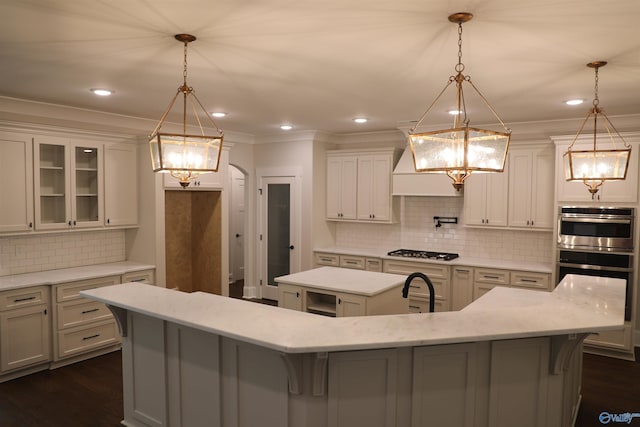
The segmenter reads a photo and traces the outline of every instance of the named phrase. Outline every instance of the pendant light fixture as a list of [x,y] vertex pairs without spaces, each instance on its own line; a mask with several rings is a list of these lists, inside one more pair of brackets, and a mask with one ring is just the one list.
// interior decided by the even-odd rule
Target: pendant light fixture
[[[195,36],[188,34],[176,34],[175,39],[184,44],[183,82],[149,138],[150,149],[153,171],[167,173],[179,180],[182,187],[186,188],[193,179],[204,173],[217,172],[222,150],[223,134],[196,96],[194,89],[187,84],[187,48],[189,43],[196,40]],[[163,132],[162,128],[180,93],[183,99],[182,112],[183,119],[181,133]],[[189,124],[187,118],[188,109],[195,116],[194,121],[200,131],[191,133],[188,129]],[[218,131],[216,136],[207,136],[202,125],[206,119]]]
[[[472,81],[470,76],[462,74],[465,67],[462,61],[462,24],[471,20],[474,16],[470,13],[461,12],[448,16],[450,22],[458,24],[458,62],[455,67],[456,75],[450,76],[445,87],[416,123],[409,131],[409,141],[413,155],[415,170],[419,172],[427,172],[446,173],[453,181],[454,188],[459,191],[463,187],[464,181],[472,172],[503,172],[511,133],[483,95],[479,91]],[[455,110],[452,109],[453,123],[451,128],[421,133],[414,133],[449,86],[454,83],[456,87]],[[504,131],[495,131],[470,127],[470,121],[467,115],[463,86],[465,82],[469,84],[500,123]]]
[[[593,101],[593,105],[569,147],[567,152],[563,154],[566,181],[581,181],[588,187],[588,191],[594,196],[605,181],[625,180],[630,157],[631,148],[609,120],[604,111],[599,105],[598,90],[598,70],[607,64],[606,60],[587,63],[587,67],[595,69],[595,97]],[[582,132],[586,124],[593,115],[593,148],[589,150],[573,150],[574,145]],[[598,117],[603,117],[602,122],[607,133],[598,136]],[[597,148],[599,136],[601,140],[600,145],[607,148]]]

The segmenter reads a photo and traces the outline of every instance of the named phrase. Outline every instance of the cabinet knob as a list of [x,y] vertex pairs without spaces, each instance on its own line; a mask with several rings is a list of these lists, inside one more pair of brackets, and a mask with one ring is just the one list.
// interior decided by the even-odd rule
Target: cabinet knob
[[295,249],[294,248],[294,245],[290,245],[289,248],[291,250]]
[[341,300],[342,299],[338,298],[338,304],[341,304]]
[[109,217],[107,220],[107,224],[110,224],[110,220]]
[[31,221],[28,225],[29,229],[33,228],[33,224]]

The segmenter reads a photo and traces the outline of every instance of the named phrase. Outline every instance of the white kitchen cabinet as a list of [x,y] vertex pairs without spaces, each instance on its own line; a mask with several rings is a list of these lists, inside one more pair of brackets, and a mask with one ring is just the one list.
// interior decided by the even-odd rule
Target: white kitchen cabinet
[[397,395],[400,382],[399,371],[402,367],[398,361],[398,349],[389,349],[387,350],[373,350],[353,352],[330,353],[328,363],[328,381],[327,425],[333,427],[361,426],[374,427],[391,427],[399,425],[396,420],[400,400]]
[[474,268],[463,266],[453,266],[451,289],[451,310],[456,311],[460,310],[469,304],[473,301],[473,286]]
[[103,222],[102,165],[102,146],[91,142],[73,143],[65,139],[56,137],[36,137],[34,147],[34,180],[35,226],[37,230],[64,229],[101,226]]
[[314,256],[316,266],[331,266],[363,270],[369,271],[382,272],[382,260],[377,257],[370,257],[355,255],[343,255],[328,253],[316,252]]
[[6,132],[2,131],[0,135],[0,201],[0,232],[26,232],[33,231],[34,227],[33,192],[33,146],[31,137],[23,134]]
[[[580,182],[569,182],[565,180],[564,163],[563,155],[571,144],[563,139],[553,139],[556,143],[556,197],[558,202],[573,202],[596,203],[608,202],[615,203],[637,203],[638,199],[638,155],[640,136],[625,136],[625,139],[632,147],[626,179],[619,181],[606,181],[595,195],[591,195],[587,186]],[[593,148],[592,135],[591,140],[582,138],[573,146],[576,150]],[[598,143],[598,148],[608,148],[606,144]],[[603,137],[598,139],[604,141],[608,138]],[[617,148],[622,148],[621,144],[616,144]]]
[[150,270],[145,270],[133,272],[124,273],[121,277],[121,283],[137,282],[142,283],[151,284],[155,284],[155,270],[149,269]]
[[367,298],[362,296],[355,295],[344,293],[340,293],[337,295],[336,316],[339,317],[364,316],[367,314]]
[[48,362],[50,353],[50,322],[48,313],[49,301],[49,290],[47,286],[36,287],[19,289],[0,293],[0,371],[3,373],[17,369]]
[[[449,266],[419,262],[388,260],[383,260],[383,272],[388,273],[405,275],[409,275],[415,272],[420,272],[426,275],[432,283],[435,293],[435,299],[434,303],[435,311],[449,311],[451,308],[451,283],[450,279],[451,271]],[[418,277],[410,283],[408,298],[411,312],[428,312],[429,294],[429,290],[427,284]]]
[[301,287],[293,285],[285,284],[278,284],[278,306],[284,308],[299,311],[303,311],[303,291]]
[[473,294],[473,300],[477,299],[497,286],[511,287],[515,287],[545,291],[553,291],[550,278],[550,273],[533,272],[514,270],[508,270],[488,268],[476,268],[474,273]]
[[[201,174],[196,178],[190,181],[190,183],[186,190],[220,190],[223,186],[223,173],[221,168],[218,172],[205,173]],[[172,177],[169,173],[164,173],[163,180],[165,188],[178,189],[184,189],[177,178]]]
[[105,226],[134,226],[138,224],[138,175],[137,148],[134,144],[115,143],[113,144],[106,144],[104,148]]
[[507,219],[508,211],[508,164],[503,173],[475,173],[465,180],[464,199],[464,217],[465,225],[488,227],[504,227],[508,225]]
[[385,154],[378,154],[374,155],[358,156],[357,183],[357,216],[358,220],[371,221],[379,221],[390,222],[392,219],[392,209],[391,180],[393,165],[393,159],[391,155]]
[[354,155],[343,155],[327,154],[327,210],[326,214],[328,219],[348,219],[355,220],[357,213],[356,207],[357,203],[357,157]]
[[80,291],[119,284],[121,280],[121,276],[109,276],[98,278],[52,285],[54,318],[53,361],[60,363],[65,363],[67,359],[80,360],[84,358],[93,356],[92,352],[99,351],[110,347],[114,348],[120,344],[120,338],[115,320],[110,311],[104,304],[81,297]]
[[334,220],[346,220],[368,222],[382,222],[387,223],[394,222],[399,206],[397,201],[391,196],[392,170],[400,155],[400,150],[392,149],[381,149],[358,152],[339,150],[327,152],[327,219]]
[[552,146],[539,148],[512,148],[509,153],[508,226],[535,229],[552,230],[554,223],[554,154]]

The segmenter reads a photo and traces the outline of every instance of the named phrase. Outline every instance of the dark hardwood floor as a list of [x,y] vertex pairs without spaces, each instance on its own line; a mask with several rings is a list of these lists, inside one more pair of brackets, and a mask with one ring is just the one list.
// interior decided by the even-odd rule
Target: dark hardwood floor
[[123,416],[122,377],[121,351],[117,351],[105,355],[54,370],[40,372],[0,384],[0,427],[119,427]]
[[[118,427],[123,417],[121,352],[115,352],[93,359],[50,371],[41,372],[0,384],[0,427]],[[585,354],[582,391],[583,399],[576,427],[604,426],[598,419],[602,412],[615,414],[640,412],[640,363]],[[610,423],[609,426],[622,425],[640,426],[640,418],[633,418],[630,424]]]

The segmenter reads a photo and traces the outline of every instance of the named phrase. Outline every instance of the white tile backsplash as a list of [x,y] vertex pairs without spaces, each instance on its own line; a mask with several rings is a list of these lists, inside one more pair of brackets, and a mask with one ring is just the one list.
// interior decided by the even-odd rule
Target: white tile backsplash
[[101,230],[95,231],[25,236],[0,237],[0,276],[97,264],[124,261],[125,257],[125,230]]
[[[336,246],[370,249],[396,249],[401,248],[453,252],[469,257],[545,263],[551,264],[553,241],[551,231],[527,231],[473,228],[463,227],[463,197],[405,197],[401,212],[400,224],[338,223],[336,229]],[[433,216],[458,217],[458,224],[443,224],[440,228],[435,227]]]

